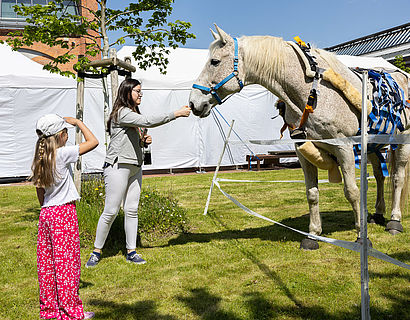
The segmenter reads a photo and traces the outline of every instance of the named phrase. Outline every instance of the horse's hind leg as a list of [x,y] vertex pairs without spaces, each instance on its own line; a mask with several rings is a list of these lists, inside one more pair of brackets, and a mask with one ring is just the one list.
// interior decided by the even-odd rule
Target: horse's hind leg
[[344,192],[345,196],[351,205],[352,207],[355,218],[355,227],[359,236],[360,228],[360,193],[356,183],[355,174],[354,157],[353,148],[349,147],[340,147],[335,150],[335,154],[338,160],[340,166],[344,181]]
[[[304,173],[307,199],[309,207],[310,222],[309,227],[309,233],[315,235],[320,235],[322,231],[321,220],[319,209],[319,200],[318,177],[318,171],[317,167],[312,164],[308,161],[298,152],[296,147],[296,151],[301,165]],[[310,238],[304,238],[301,243],[300,248],[307,250],[315,250],[319,248],[317,241]]]
[[386,228],[390,233],[394,235],[403,231],[403,228],[401,224],[401,210],[400,205],[401,199],[401,195],[405,182],[406,175],[405,170],[407,162],[409,157],[410,151],[410,145],[406,144],[407,145],[400,145],[392,154],[393,159],[392,182],[393,191],[392,198],[392,205],[391,220],[387,223]]
[[386,211],[385,201],[384,196],[384,184],[385,178],[383,175],[382,170],[381,163],[379,159],[374,152],[370,154],[368,154],[368,158],[372,164],[374,177],[375,176],[377,188],[377,196],[375,206],[375,214],[371,216],[369,214],[370,221],[377,224],[384,225],[385,221],[384,215]]

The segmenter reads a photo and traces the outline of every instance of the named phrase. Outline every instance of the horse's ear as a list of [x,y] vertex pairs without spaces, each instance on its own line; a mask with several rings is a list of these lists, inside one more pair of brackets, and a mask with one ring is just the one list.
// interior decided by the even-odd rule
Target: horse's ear
[[217,40],[219,36],[211,29],[210,30],[212,35],[215,40]]
[[230,36],[216,25],[217,24],[214,24],[219,36],[220,41],[224,44],[226,44]]

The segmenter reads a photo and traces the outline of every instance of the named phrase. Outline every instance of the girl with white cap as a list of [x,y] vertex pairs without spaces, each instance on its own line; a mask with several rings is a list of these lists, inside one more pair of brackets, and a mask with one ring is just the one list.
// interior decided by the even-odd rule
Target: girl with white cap
[[[94,312],[84,312],[82,302],[78,295],[80,276],[80,243],[75,201],[80,198],[70,173],[70,164],[76,162],[80,156],[92,150],[98,145],[98,141],[89,129],[80,120],[70,117],[63,118],[54,114],[49,114],[40,118],[37,122],[36,131],[38,136],[32,168],[32,174],[31,179],[36,187],[37,195],[41,208],[39,219],[37,247],[37,265],[39,284],[40,312],[40,319],[90,319],[94,317]],[[67,129],[74,126],[79,127],[86,141],[78,145],[65,146],[68,139]]]

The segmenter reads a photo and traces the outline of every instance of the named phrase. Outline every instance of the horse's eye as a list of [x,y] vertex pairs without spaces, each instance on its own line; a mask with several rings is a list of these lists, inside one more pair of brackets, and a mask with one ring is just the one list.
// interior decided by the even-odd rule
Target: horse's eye
[[211,59],[211,65],[213,66],[217,66],[220,62],[220,60],[215,59]]

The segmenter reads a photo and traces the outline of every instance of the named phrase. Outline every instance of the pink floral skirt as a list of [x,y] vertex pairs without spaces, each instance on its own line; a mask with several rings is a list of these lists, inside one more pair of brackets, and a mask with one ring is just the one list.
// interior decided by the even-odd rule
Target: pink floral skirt
[[79,288],[81,261],[80,258],[80,246],[77,215],[75,204],[66,204],[64,205],[46,207],[41,209],[39,220],[37,247],[37,267],[39,283],[40,313],[40,318],[45,319],[56,319],[60,320],[73,319],[83,319],[84,317],[82,302],[79,296]]

